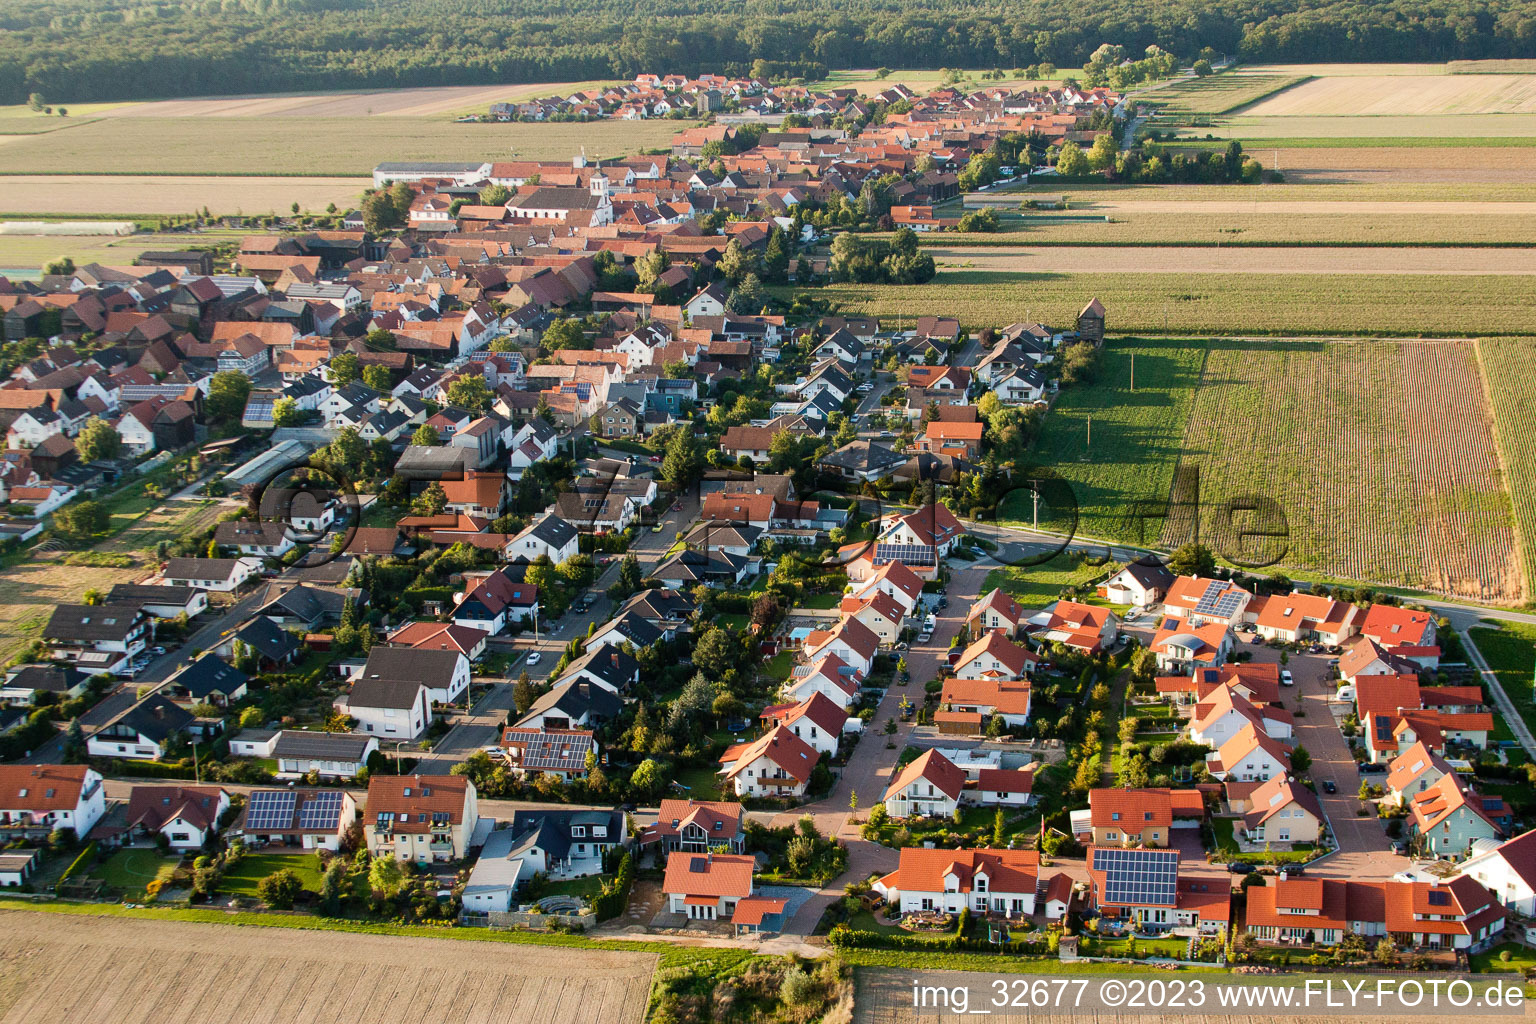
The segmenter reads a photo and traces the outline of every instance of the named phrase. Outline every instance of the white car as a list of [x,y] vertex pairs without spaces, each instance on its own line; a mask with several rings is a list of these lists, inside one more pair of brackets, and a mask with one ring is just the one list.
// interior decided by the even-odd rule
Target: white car
[[527,656],[525,664],[530,665],[538,665],[542,659],[542,653],[538,651],[533,651]]
[[1291,686],[1295,685],[1294,677],[1289,669],[1282,669],[1280,673],[1280,681],[1282,686]]
[[925,644],[931,641],[932,637],[931,633],[925,632],[918,635],[915,641],[920,644]]

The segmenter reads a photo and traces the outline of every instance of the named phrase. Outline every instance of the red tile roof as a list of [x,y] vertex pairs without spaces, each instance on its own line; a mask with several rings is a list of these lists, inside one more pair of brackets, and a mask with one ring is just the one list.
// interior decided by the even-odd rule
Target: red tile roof
[[668,857],[662,889],[665,894],[681,894],[690,897],[726,898],[744,899],[751,894],[755,858],[748,855],[698,853],[674,851]]
[[965,773],[938,750],[930,749],[908,764],[897,774],[885,792],[886,800],[898,794],[910,784],[921,779],[930,783],[941,792],[953,799],[958,799],[964,787]]

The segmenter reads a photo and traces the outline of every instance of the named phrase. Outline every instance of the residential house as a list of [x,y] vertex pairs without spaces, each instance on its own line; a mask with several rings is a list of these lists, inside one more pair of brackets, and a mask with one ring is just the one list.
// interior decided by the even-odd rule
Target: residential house
[[600,751],[593,731],[580,729],[552,729],[541,727],[513,726],[503,730],[500,744],[508,769],[515,775],[555,775],[566,781],[583,779],[587,775],[589,758],[596,759]]
[[888,814],[892,817],[947,817],[956,810],[964,788],[965,773],[938,750],[930,749],[898,771],[882,797]]
[[772,728],[760,738],[731,746],[720,757],[721,775],[738,797],[803,797],[820,756],[811,745],[796,736],[786,727],[779,725]]
[[358,681],[386,681],[397,680],[418,682],[424,689],[428,700],[435,704],[456,704],[468,689],[471,674],[469,660],[463,653],[452,649],[375,646],[370,652]]
[[670,913],[701,921],[732,920],[740,906],[751,898],[754,892],[753,876],[755,861],[750,855],[700,853],[677,850],[668,855],[662,890]]
[[994,849],[990,848],[953,850],[905,847],[899,851],[898,869],[874,881],[872,888],[903,913],[934,912],[956,914],[965,909],[974,914],[994,914],[1010,918],[1031,918],[1035,912],[1039,875],[1039,854],[1032,850]]
[[504,913],[514,909],[516,892],[538,875],[554,881],[602,874],[605,855],[625,842],[623,814],[617,811],[585,810],[516,811],[508,827],[489,833],[463,892],[463,909],[466,914]]
[[1127,604],[1137,608],[1147,608],[1162,600],[1176,577],[1159,561],[1145,562],[1135,559],[1097,587],[1098,595],[1114,604]]
[[1171,830],[1176,827],[1197,827],[1204,816],[1203,796],[1196,790],[1153,788],[1132,789],[1096,788],[1089,791],[1089,818],[1093,843],[1100,846],[1168,847],[1172,842]]
[[858,673],[861,678],[869,673],[879,648],[879,638],[874,632],[857,620],[845,618],[833,630],[814,630],[805,639],[803,649],[807,662],[814,662],[828,655],[834,655]]
[[134,785],[131,790],[127,805],[125,824],[129,838],[159,834],[165,837],[171,850],[201,850],[217,832],[219,820],[230,805],[230,795],[220,787],[172,785]]
[[955,676],[962,679],[1023,680],[1032,675],[1041,661],[1032,651],[1008,639],[1001,632],[987,632],[963,650],[954,666]]
[[161,574],[162,582],[172,586],[192,587],[222,593],[232,593],[263,569],[261,559],[252,557],[230,558],[202,558],[172,557]]
[[972,678],[957,676],[944,679],[939,705],[949,711],[978,715],[983,721],[996,717],[1004,727],[1022,727],[1029,722],[1031,702],[1031,685],[1028,680],[1012,681],[992,677]]
[[1240,624],[1254,595],[1229,581],[1190,576],[1174,578],[1164,599],[1162,612],[1165,616],[1181,619],[1191,628],[1213,623],[1219,623],[1230,627]]
[[1261,784],[1249,797],[1248,808],[1243,820],[1243,831],[1251,843],[1296,842],[1317,843],[1325,824],[1325,815],[1315,792],[1286,775],[1278,774]]
[[1084,653],[1096,654],[1112,646],[1119,639],[1119,619],[1109,609],[1067,600],[1058,600],[1047,609],[1030,617],[1025,627],[1030,637],[1041,643],[1059,643]]
[[53,659],[69,662],[88,674],[125,674],[133,660],[142,654],[153,636],[153,623],[138,604],[129,602],[107,602],[99,605],[79,605],[65,604],[55,606],[42,632],[42,640],[49,648]]
[[797,703],[819,694],[829,699],[846,710],[858,702],[861,688],[858,680],[864,675],[834,654],[828,654],[802,665],[795,666],[779,691],[782,698]]
[[558,516],[546,513],[512,538],[506,546],[506,557],[512,562],[532,562],[542,555],[546,556],[557,565],[578,552],[579,534],[576,528]]
[[276,777],[281,778],[299,778],[313,772],[325,779],[354,779],[367,767],[370,757],[379,751],[379,738],[375,735],[360,735],[353,733],[316,732],[288,729],[278,733],[272,752],[277,764]]
[[966,617],[966,627],[970,636],[977,637],[988,631],[1000,631],[1004,636],[1012,637],[1029,616],[1021,604],[1000,589],[995,588],[973,603]]
[[516,723],[519,728],[557,730],[590,728],[615,718],[621,713],[624,705],[622,698],[607,688],[583,676],[562,678],[552,689],[538,697],[525,715]]
[[105,791],[102,775],[85,765],[34,765],[0,764],[0,834],[43,840],[54,829],[71,829],[78,839],[86,836],[105,814]]
[[1197,669],[1219,667],[1225,663],[1233,648],[1232,634],[1224,623],[1212,622],[1197,626],[1186,625],[1186,620],[1170,616],[1161,617],[1150,648],[1155,655],[1158,668],[1168,673],[1191,672]]
[[824,695],[817,693],[798,703],[771,705],[765,708],[760,716],[768,727],[780,726],[787,729],[796,737],[804,741],[819,754],[829,758],[836,754],[843,733],[854,720],[845,709]]
[[741,804],[735,802],[664,798],[660,803],[656,822],[641,833],[638,843],[643,847],[657,844],[662,855],[678,850],[703,853],[722,846],[732,853],[743,853],[745,846],[744,812]]
[[146,760],[160,760],[172,742],[188,734],[194,723],[194,715],[159,694],[151,694],[142,700],[133,702],[120,711],[109,715],[104,722],[87,736],[87,752],[93,757]]
[[1454,772],[1442,776],[1422,792],[1412,795],[1407,804],[1409,812],[1409,833],[1420,848],[1422,855],[1436,859],[1453,859],[1467,856],[1476,840],[1502,840],[1504,832],[1494,818],[1503,808],[1502,798],[1485,798],[1475,793]]
[[1490,850],[1475,853],[1461,865],[1459,877],[1471,877],[1485,887],[1504,908],[1527,917],[1536,916],[1536,830],[1530,830],[1506,841]]
[[451,775],[405,775],[375,774],[370,777],[366,804],[365,831],[368,849],[373,856],[392,856],[399,860],[423,864],[461,860],[467,853],[479,819],[476,788],[466,777]]
[[1278,774],[1288,773],[1290,769],[1289,748],[1251,723],[1244,726],[1216,751],[1206,756],[1206,768],[1214,778],[1224,781],[1265,781]]
[[359,808],[353,794],[343,789],[254,789],[247,796],[245,807],[232,831],[240,836],[248,847],[279,846],[297,849],[338,851],[349,826],[358,820]]

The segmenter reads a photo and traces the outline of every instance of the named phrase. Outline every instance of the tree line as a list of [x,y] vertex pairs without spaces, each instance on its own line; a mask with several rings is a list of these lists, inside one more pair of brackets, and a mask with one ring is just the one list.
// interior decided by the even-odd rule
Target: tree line
[[1255,60],[1324,61],[1409,61],[1536,56],[1536,8],[1523,0],[1237,0],[1220,4],[1207,0],[1021,0],[1015,3],[930,0],[914,5],[894,0],[751,0],[725,8],[709,0],[657,0],[641,11],[606,0],[495,0],[472,7],[443,0],[400,0],[387,8],[354,0],[196,0],[173,6],[139,0],[40,0],[0,7],[0,103],[20,104],[36,91],[53,103],[238,93],[629,78],[638,72],[749,74],[756,60],[792,75],[813,69],[885,66],[1020,68],[1036,63],[1079,68],[1106,41],[1136,55],[1155,45],[1188,61],[1205,49]]

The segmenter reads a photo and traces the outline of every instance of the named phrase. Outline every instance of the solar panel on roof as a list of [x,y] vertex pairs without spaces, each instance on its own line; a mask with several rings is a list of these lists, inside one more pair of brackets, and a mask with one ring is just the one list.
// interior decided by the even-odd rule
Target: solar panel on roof
[[882,543],[876,545],[875,556],[875,564],[892,561],[900,561],[908,564],[927,565],[936,564],[935,550],[932,546]]
[[1177,851],[1138,849],[1097,849],[1093,851],[1092,869],[1105,873],[1104,898],[1106,903],[1122,905],[1173,905],[1176,901],[1178,858]]
[[246,819],[246,828],[252,830],[285,829],[291,826],[297,797],[296,793],[285,791],[254,791],[249,798]]
[[343,793],[327,791],[308,794],[299,811],[299,828],[305,830],[333,829],[338,824],[343,805]]
[[1449,893],[1439,890],[1431,890],[1428,894],[1428,901],[1430,905],[1441,906],[1450,906]]

